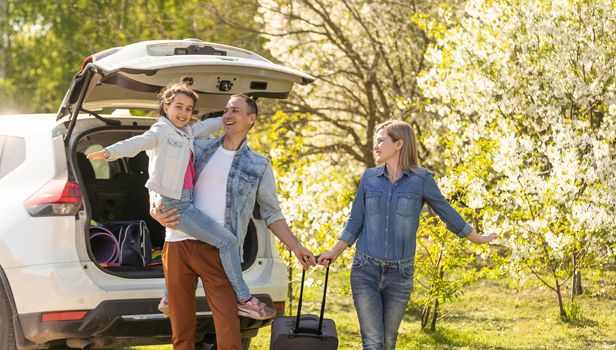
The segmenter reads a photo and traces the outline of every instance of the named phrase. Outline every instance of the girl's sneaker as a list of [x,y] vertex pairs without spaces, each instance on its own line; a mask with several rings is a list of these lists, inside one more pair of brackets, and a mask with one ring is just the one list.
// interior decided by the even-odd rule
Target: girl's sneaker
[[254,297],[249,297],[251,298],[244,302],[238,302],[237,306],[239,315],[247,317],[258,320],[266,320],[275,317],[276,311],[258,299]]
[[166,297],[162,297],[160,301],[158,306],[158,310],[164,314],[168,316],[169,316],[169,309],[168,300]]

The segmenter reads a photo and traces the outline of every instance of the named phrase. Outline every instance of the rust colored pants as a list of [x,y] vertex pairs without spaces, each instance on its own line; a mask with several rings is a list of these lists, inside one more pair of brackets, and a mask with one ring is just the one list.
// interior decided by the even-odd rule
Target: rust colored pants
[[196,310],[195,293],[199,277],[202,279],[207,300],[213,315],[218,349],[223,350],[241,350],[241,338],[236,296],[223,268],[217,247],[195,240],[185,240],[176,242],[165,242],[163,250],[163,265],[168,293],[169,310],[172,329],[173,350],[195,350],[194,342],[196,323]]

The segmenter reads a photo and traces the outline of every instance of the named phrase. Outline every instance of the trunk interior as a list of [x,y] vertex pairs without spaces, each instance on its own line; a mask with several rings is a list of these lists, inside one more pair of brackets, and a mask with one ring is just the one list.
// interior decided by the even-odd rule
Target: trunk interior
[[[119,141],[143,133],[147,128],[140,127],[128,130],[114,128],[94,131],[81,136],[76,148],[76,168],[80,171],[82,193],[88,205],[90,224],[86,231],[88,237],[90,257],[102,268],[111,273],[129,277],[140,278],[162,277],[161,253],[165,238],[165,229],[149,215],[149,194],[145,184],[148,178],[148,157],[144,151],[132,158],[122,158],[114,161],[90,160],[86,155]],[[122,242],[120,230],[131,222],[137,222],[143,220],[147,226],[152,249],[151,259],[147,258],[144,264],[136,264],[121,260],[119,256],[126,257],[121,251],[127,247]],[[257,232],[251,220],[244,245],[244,262],[242,266],[245,271],[255,260],[257,253]],[[111,258],[114,242],[108,233],[112,233],[117,241],[118,259]],[[102,227],[106,234],[92,235],[100,232]]]

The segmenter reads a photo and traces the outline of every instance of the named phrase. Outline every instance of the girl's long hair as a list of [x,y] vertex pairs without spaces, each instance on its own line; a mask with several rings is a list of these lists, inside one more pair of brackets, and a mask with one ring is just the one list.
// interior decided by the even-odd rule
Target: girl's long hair
[[[193,82],[193,78],[189,77],[184,77],[179,81],[173,81],[166,85],[158,95],[159,103],[160,104],[159,111],[160,115],[167,117],[163,107],[164,105],[168,105],[172,102],[176,95],[181,94],[185,95],[193,100],[193,106],[195,106],[197,102],[198,98],[198,94],[193,90],[192,86]],[[193,110],[193,115],[198,111]]]
[[377,132],[382,129],[386,135],[387,135],[395,142],[399,140],[403,140],[403,145],[401,149],[399,161],[401,168],[413,172],[419,167],[417,151],[417,146],[415,134],[410,124],[404,121],[395,119],[390,119],[376,126],[375,133],[375,138]]

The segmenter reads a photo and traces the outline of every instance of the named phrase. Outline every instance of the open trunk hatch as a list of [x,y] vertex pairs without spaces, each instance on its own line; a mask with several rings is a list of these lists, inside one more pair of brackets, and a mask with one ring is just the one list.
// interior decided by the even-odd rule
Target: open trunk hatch
[[222,111],[230,94],[243,93],[256,97],[286,98],[295,83],[306,85],[315,79],[308,74],[273,63],[258,55],[243,49],[191,39],[177,40],[146,41],[104,51],[90,56],[85,60],[81,70],[74,78],[64,98],[57,115],[58,119],[70,114],[71,125],[79,111],[99,111],[106,108],[147,109],[158,109],[157,93],[171,81],[187,76],[194,78],[193,87],[201,96],[195,107],[199,114]]

